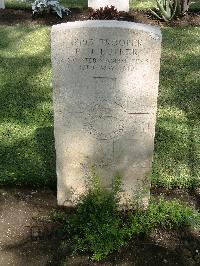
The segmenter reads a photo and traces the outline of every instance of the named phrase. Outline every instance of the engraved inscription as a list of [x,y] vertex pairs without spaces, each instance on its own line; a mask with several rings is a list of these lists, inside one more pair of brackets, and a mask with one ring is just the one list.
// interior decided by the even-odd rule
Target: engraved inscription
[[[124,206],[130,202],[140,187],[144,187],[144,181],[149,184],[148,178],[151,170],[155,132],[156,114],[159,74],[159,66],[161,39],[160,31],[156,28],[134,23],[114,21],[87,21],[83,22],[70,22],[54,26],[52,30],[52,58],[53,71],[54,125],[56,152],[58,184],[58,201],[61,205],[71,201],[72,206],[76,204],[72,191],[79,197],[87,191],[86,183],[91,175],[91,167],[95,165],[95,171],[102,181],[103,186],[107,188],[111,187],[112,179],[118,172],[122,179],[120,197],[120,205]],[[149,194],[147,192],[141,199],[147,199]],[[159,39],[155,38],[156,34],[160,37]]]
[[[149,51],[145,48],[141,39],[111,39],[102,38],[98,39],[80,39],[76,38],[69,41],[66,48],[70,49],[70,57],[65,58],[66,61],[69,68],[72,63],[78,64],[81,71],[89,71],[93,70],[102,71],[129,71],[134,71],[139,65],[144,64],[149,64],[150,62]],[[141,56],[145,52],[146,56]]]

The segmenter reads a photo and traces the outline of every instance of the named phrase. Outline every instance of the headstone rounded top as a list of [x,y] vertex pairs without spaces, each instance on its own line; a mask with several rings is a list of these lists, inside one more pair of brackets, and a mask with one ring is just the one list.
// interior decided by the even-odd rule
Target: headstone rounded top
[[79,21],[63,23],[56,25],[55,24],[52,28],[52,31],[62,30],[66,29],[83,28],[117,28],[135,30],[145,31],[147,32],[154,33],[160,37],[161,37],[161,33],[160,28],[159,26],[155,26],[139,23],[125,21],[107,20],[88,20],[84,21]]
[[161,33],[159,27],[131,22],[110,20],[104,21],[92,20],[72,22],[53,26],[51,39],[53,76],[52,80],[54,105],[54,128],[56,151],[58,186],[58,201],[59,205],[75,206],[79,197],[87,192],[87,184],[91,177],[91,169],[95,166],[95,171],[101,179],[103,187],[107,189],[111,189],[113,177],[120,174],[122,181],[119,195],[120,201],[120,206],[132,207],[131,203],[133,199],[138,199],[138,191],[140,195],[140,201],[146,206],[150,191],[150,174],[153,155],[156,117],[160,62],[161,46]]

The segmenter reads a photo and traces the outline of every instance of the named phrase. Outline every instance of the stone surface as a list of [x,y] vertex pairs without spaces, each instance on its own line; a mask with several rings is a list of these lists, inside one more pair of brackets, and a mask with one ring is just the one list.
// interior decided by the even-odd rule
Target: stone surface
[[118,174],[122,177],[121,197],[121,205],[129,204],[129,200],[139,197],[144,204],[148,201],[152,158],[153,154],[158,90],[161,46],[161,34],[159,28],[130,22],[108,21],[86,21],[82,22],[74,22],[52,26],[52,57],[53,77],[54,125],[56,151],[57,157],[58,201],[59,205],[74,206],[78,197],[87,190],[87,183],[91,175],[93,167],[101,179],[104,186],[109,189],[112,183],[112,178]]
[[116,7],[118,11],[124,11],[128,12],[129,10],[129,0],[88,0],[88,7],[90,7],[94,9],[97,9],[101,7],[110,6],[115,6],[115,9]]
[[4,0],[0,0],[0,9],[5,9],[5,1]]

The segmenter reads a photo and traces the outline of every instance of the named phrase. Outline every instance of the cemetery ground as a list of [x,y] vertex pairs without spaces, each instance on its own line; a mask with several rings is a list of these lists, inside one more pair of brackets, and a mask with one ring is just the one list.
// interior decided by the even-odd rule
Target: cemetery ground
[[[36,25],[40,24],[47,25],[52,25],[63,22],[83,20],[92,19],[93,15],[93,10],[86,8],[75,8],[73,7],[69,9],[73,12],[68,15],[63,15],[62,19],[54,14],[50,13],[42,15],[34,15],[33,17],[30,7],[27,8],[22,6],[22,9],[18,9],[8,8],[0,11],[0,24],[7,25],[14,25],[18,23],[22,23],[26,25]],[[154,25],[164,26],[168,25],[173,27],[200,26],[200,18],[199,9],[195,9],[194,11],[191,11],[176,20],[172,20],[171,22],[162,22],[155,18],[153,16],[148,10],[131,10],[128,14],[124,12],[120,12],[113,16],[109,16],[105,19],[114,19],[134,22],[138,23],[142,23]],[[99,19],[103,19],[100,16]],[[12,5],[9,6],[12,7]]]
[[[51,24],[51,17],[32,19],[29,11],[28,23],[23,23],[23,11],[19,20],[6,20],[6,16],[0,16],[0,46],[1,126],[0,130],[3,137],[1,144],[0,209],[1,213],[0,228],[0,265],[128,265],[200,265],[200,233],[198,228],[184,227],[170,229],[156,228],[148,236],[140,235],[132,238],[128,245],[115,252],[101,262],[92,262],[88,257],[89,253],[71,256],[69,247],[62,247],[63,240],[67,239],[66,235],[59,234],[57,230],[58,224],[53,219],[54,214],[63,210],[56,205],[56,187],[55,156],[53,130],[53,120],[50,51],[50,26],[37,24]],[[187,204],[200,211],[199,169],[200,161],[200,145],[199,134],[200,130],[199,97],[199,87],[200,81],[199,64],[200,48],[199,41],[200,31],[199,27],[172,27],[163,25],[162,30],[163,37],[160,79],[154,159],[152,178],[152,195],[157,199],[163,196],[166,200],[177,199]],[[81,19],[81,13],[78,9],[73,19]],[[145,13],[146,23],[150,21],[154,24],[159,22],[151,20]],[[82,19],[86,19],[84,14]]]

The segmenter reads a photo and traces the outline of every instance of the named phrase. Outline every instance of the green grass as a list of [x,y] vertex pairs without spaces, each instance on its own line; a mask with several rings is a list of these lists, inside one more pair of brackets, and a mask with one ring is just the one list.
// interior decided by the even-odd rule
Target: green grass
[[144,9],[154,8],[156,6],[156,2],[153,0],[130,0],[130,8],[133,9],[143,10]]
[[[12,0],[5,0],[6,8],[23,9],[31,9],[31,3],[35,1],[33,0],[34,1],[28,0],[29,1]],[[68,7],[73,8],[77,7],[78,8],[87,8],[88,2],[87,0],[60,0],[60,3],[65,6]]]
[[55,163],[53,133],[53,122],[52,99],[51,88],[50,84],[51,80],[50,51],[50,29],[47,27],[33,27],[29,28],[21,26],[13,27],[0,27],[0,34],[1,38],[0,45],[0,73],[1,95],[0,105],[1,107],[1,123],[0,134],[3,138],[1,144],[1,152],[2,156],[1,163],[2,167],[0,181],[1,184],[32,185],[47,185],[55,184]]
[[86,8],[88,7],[88,0],[60,0],[61,3],[65,6],[73,8],[73,7]]
[[27,1],[10,0],[5,0],[5,6],[6,8],[21,9],[31,9],[31,2]]
[[[155,1],[151,0],[139,1],[141,0],[130,0],[130,8],[143,9],[151,8],[155,7]],[[31,4],[30,3],[34,1],[29,1],[11,0],[7,0],[5,1],[7,9],[8,8],[30,8],[31,6]],[[88,3],[88,0],[60,0],[60,1],[64,6],[71,7],[76,7],[83,8],[87,7]]]
[[[136,9],[141,10],[145,9],[154,8],[156,7],[156,0],[130,0],[130,9]],[[6,8],[28,9],[32,8],[31,7],[31,3],[35,1],[33,0],[34,1],[28,0],[29,1],[17,0],[5,0],[6,6]],[[82,8],[86,8],[87,6],[88,1],[86,0],[60,0],[60,3],[65,6],[68,7],[72,8],[75,7]],[[200,10],[200,0],[193,0],[191,5],[190,8],[192,10]]]
[[156,134],[155,152],[153,172],[153,185],[164,185],[168,187],[177,186],[182,187],[195,186],[200,177],[200,134],[200,120],[199,103],[200,65],[199,59],[200,53],[199,37],[200,31],[199,27],[180,29],[167,28],[163,29],[163,44],[161,65],[160,80],[159,105],[157,121]]
[[200,11],[200,0],[192,0],[190,8],[190,10],[196,11]]
[[[156,0],[130,0],[130,8],[135,9],[141,10],[145,9],[154,8],[158,5],[156,5]],[[193,0],[191,1],[190,10],[200,10],[200,0]]]
[[[53,130],[52,89],[50,85],[51,81],[50,46],[50,28],[43,26],[28,27],[17,25],[19,26],[0,26],[0,81],[1,97],[0,101],[1,111],[0,120],[1,124],[0,129],[1,143],[0,152],[2,156],[1,161],[0,184],[4,185],[8,184],[38,186],[55,186],[56,182],[55,165],[55,156]],[[155,150],[152,179],[153,186],[180,187],[196,187],[199,179],[200,151],[200,125],[199,100],[200,68],[199,63],[200,49],[199,40],[200,28],[195,27],[191,28],[163,28],[163,41],[160,78],[159,104],[156,129]]]
[[[31,9],[31,3],[35,1],[33,0],[34,1],[28,0],[29,1],[12,0],[5,0],[6,8],[24,9]],[[74,7],[81,8],[86,8],[87,6],[88,1],[86,0],[60,0],[60,3],[65,6],[67,7],[74,8]]]
[[131,238],[137,235],[144,235],[149,236],[151,232],[158,228],[166,230],[188,227],[198,229],[200,226],[200,213],[183,203],[177,200],[166,201],[162,198],[156,201],[154,198],[150,200],[147,210],[136,209],[133,211],[119,212],[118,208],[119,200],[117,196],[120,189],[120,185],[121,183],[119,177],[115,181],[115,188],[110,191],[103,189],[100,184],[98,177],[95,177],[94,182],[87,195],[82,197],[79,203],[75,208],[75,212],[70,215],[59,211],[54,212],[53,217],[54,222],[58,224],[58,229],[57,233],[63,236],[67,236],[62,243],[61,247],[70,250],[72,254],[83,253],[89,254],[92,260],[99,261],[105,258],[113,252],[128,244]]

